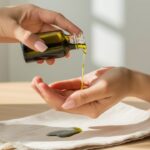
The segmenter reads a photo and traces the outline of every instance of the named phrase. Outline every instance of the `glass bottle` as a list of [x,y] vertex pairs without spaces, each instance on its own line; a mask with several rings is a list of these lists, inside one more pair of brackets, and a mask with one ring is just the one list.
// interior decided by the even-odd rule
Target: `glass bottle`
[[65,56],[70,50],[81,49],[82,49],[85,54],[86,52],[87,47],[84,39],[83,34],[77,35],[68,35],[64,34],[64,32],[60,30],[56,31],[52,31],[52,32],[41,33],[39,34],[40,38],[45,41],[45,42],[48,47],[48,49],[44,52],[39,52],[35,51],[24,45],[22,45],[23,52],[24,58],[26,62],[30,62],[39,60],[43,60],[53,58],[60,58]]

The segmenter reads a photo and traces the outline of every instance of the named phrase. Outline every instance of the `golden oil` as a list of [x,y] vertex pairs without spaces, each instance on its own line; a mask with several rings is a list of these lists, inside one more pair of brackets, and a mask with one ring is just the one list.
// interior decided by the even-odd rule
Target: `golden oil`
[[86,88],[84,86],[84,81],[85,67],[85,60],[87,52],[87,46],[84,47],[86,48],[81,51],[83,51],[82,58],[82,72],[81,79],[82,77],[81,84],[81,89],[82,89]]

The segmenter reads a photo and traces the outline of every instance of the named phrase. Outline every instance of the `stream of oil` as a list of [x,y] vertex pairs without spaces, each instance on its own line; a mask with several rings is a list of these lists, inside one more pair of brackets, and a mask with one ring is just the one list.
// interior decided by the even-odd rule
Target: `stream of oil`
[[84,81],[85,67],[85,61],[87,50],[86,48],[84,51],[83,49],[82,62],[82,76],[81,85],[81,89],[84,89]]

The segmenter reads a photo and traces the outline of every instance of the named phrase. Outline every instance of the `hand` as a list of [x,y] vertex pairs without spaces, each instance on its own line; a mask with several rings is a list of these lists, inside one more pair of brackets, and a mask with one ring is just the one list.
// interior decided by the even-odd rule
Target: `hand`
[[[87,104],[83,106],[73,109],[67,110],[63,109],[62,106],[65,102],[68,97],[77,90],[60,90],[54,89],[50,86],[52,85],[48,85],[42,81],[41,77],[38,77],[38,76],[34,78],[32,82],[32,86],[39,95],[47,102],[50,107],[55,109],[59,111],[62,111],[75,114],[80,114],[92,117],[93,118],[97,117],[95,116],[95,112],[92,114],[94,107],[93,109],[94,104],[91,108],[91,105]],[[91,112],[89,115],[89,111]],[[80,79],[76,79],[79,80],[80,82]]]
[[65,111],[71,113],[75,113],[89,116],[90,117],[95,118],[117,103],[123,98],[129,95],[130,95],[132,79],[131,81],[131,71],[127,69],[123,68],[117,68],[107,67],[109,68],[105,68],[97,70],[86,75],[85,74],[84,80],[84,84],[87,88],[82,90],[80,89],[81,85],[81,78],[77,78],[69,80],[62,81],[54,83],[55,84],[48,85],[42,81],[42,79],[38,77],[34,78],[32,84],[33,88],[43,97],[50,106],[61,111]]
[[[16,6],[12,7],[6,7],[0,8],[0,42],[6,43],[17,42],[21,42],[32,49],[43,52],[47,49],[47,47],[43,41],[35,34],[34,33],[44,32],[56,30],[60,29],[60,28],[67,31],[72,34],[77,34],[81,32],[81,30],[67,19],[61,14],[56,12],[44,9],[34,5],[29,4],[25,4],[25,5]],[[55,59],[46,60],[48,64],[53,64]],[[39,61],[40,64],[44,61]]]

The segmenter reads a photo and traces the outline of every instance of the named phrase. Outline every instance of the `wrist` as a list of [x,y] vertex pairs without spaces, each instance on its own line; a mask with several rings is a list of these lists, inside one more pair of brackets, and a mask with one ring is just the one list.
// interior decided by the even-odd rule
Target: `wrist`
[[147,75],[136,71],[132,71],[131,69],[131,91],[130,95],[136,97],[137,97],[150,102],[150,91],[149,93],[150,87],[150,75]]

